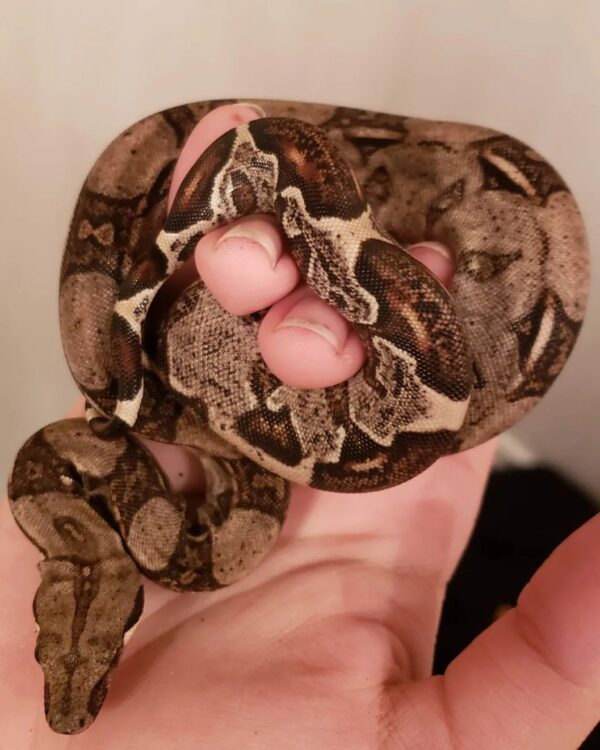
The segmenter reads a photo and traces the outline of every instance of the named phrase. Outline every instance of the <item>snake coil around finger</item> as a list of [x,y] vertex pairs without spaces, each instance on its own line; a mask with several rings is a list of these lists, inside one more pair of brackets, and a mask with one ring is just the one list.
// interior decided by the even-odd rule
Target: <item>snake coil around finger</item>
[[[273,546],[286,514],[289,481],[340,492],[369,491],[399,484],[421,472],[441,456],[479,444],[515,423],[541,398],[561,370],[573,346],[583,318],[587,292],[586,238],[579,211],[564,181],[540,155],[516,139],[485,128],[321,105],[259,100],[266,116],[227,132],[208,147],[184,179],[167,216],[166,201],[174,164],[188,135],[203,115],[223,102],[205,102],[170,109],[137,122],[110,145],[90,172],[78,199],[61,268],[59,300],[63,346],[73,376],[88,402],[87,420],[64,420],[40,430],[19,451],[9,486],[15,520],[44,556],[34,608],[40,631],[35,655],[46,673],[46,717],[55,731],[73,733],[86,728],[98,714],[126,635],[143,611],[142,575],[176,590],[205,590],[227,585],[252,571]],[[296,390],[280,382],[264,364],[255,339],[261,315],[237,317],[225,312],[198,279],[162,315],[155,315],[164,282],[186,261],[206,232],[255,212],[275,214],[304,281],[354,325],[366,348],[366,364],[345,383],[324,389]],[[205,497],[192,499],[173,492],[153,459],[132,433],[190,448],[202,463],[207,481]],[[424,240],[441,241],[455,253],[456,274],[449,292],[403,248]]]

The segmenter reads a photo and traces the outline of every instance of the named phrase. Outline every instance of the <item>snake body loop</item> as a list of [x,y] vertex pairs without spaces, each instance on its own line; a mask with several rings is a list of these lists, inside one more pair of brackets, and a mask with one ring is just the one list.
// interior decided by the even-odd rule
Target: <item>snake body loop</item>
[[[268,116],[228,132],[209,147],[186,176],[166,217],[166,199],[174,163],[189,133],[205,113],[224,102],[207,102],[170,109],[140,121],[116,139],[95,164],[79,196],[61,268],[60,308],[63,343],[71,371],[88,402],[87,419],[63,420],[38,431],[19,451],[8,490],[15,520],[44,556],[34,608],[40,631],[35,655],[46,673],[46,717],[56,732],[75,733],[89,726],[99,711],[127,632],[136,624],[143,606],[142,575],[175,590],[205,590],[227,585],[252,571],[275,543],[287,509],[289,481],[335,491],[366,491],[397,485],[425,469],[440,456],[479,444],[519,420],[543,395],[565,363],[581,325],[587,294],[586,238],[578,209],[562,178],[536,152],[512,138],[487,129],[321,105],[259,101]],[[152,304],[165,281],[187,260],[203,234],[243,216],[264,212],[276,215],[304,281],[354,325],[367,348],[366,366],[349,381],[327,389],[299,390],[286,386],[267,370],[256,345],[257,316],[235,317],[222,310],[200,280],[186,289],[161,320],[152,316]],[[131,434],[131,430],[155,440],[184,445],[197,453],[207,479],[206,497],[193,500],[172,491],[152,457]],[[456,274],[450,293],[402,247],[425,240],[441,241],[455,252]]]

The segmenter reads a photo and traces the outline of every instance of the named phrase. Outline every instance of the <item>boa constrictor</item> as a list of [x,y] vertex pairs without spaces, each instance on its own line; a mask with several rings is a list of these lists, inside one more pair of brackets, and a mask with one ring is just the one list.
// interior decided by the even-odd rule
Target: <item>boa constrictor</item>
[[[166,220],[166,200],[174,164],[186,138],[202,116],[225,101],[199,103],[170,109],[142,120],[118,137],[98,159],[79,194],[60,275],[60,320],[65,353],[73,375],[88,402],[86,418],[56,422],[36,433],[18,453],[8,490],[16,523],[44,555],[34,609],[39,631],[35,656],[44,669],[46,717],[54,730],[72,734],[88,726],[99,711],[127,633],[140,617],[143,603],[142,575],[175,590],[206,590],[228,585],[253,570],[275,542],[286,513],[289,480],[334,491],[368,491],[399,484],[425,469],[441,455],[474,446],[512,425],[538,401],[562,368],[580,329],[586,299],[587,259],[585,235],[578,209],[562,178],[534,150],[490,129],[322,105],[256,100],[268,116],[228,132],[211,145],[185,178]],[[246,214],[274,212],[305,282],[356,326],[368,353],[365,367],[349,381],[327,389],[297,390],[283,384],[266,368],[255,342],[261,314],[238,318],[223,311],[200,280],[188,287],[163,315],[153,315],[155,295],[208,231]],[[197,453],[207,479],[205,497],[192,499],[173,492],[152,457],[129,429],[155,440],[188,446]],[[442,241],[456,253],[456,272],[451,293],[401,248],[423,240]]]

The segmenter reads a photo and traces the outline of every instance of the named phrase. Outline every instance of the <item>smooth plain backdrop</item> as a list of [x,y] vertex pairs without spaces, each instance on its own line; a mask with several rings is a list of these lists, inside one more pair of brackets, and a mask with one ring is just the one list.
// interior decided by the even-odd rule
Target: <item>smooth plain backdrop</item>
[[[5,0],[0,11],[0,225],[1,229],[0,322],[0,476],[6,477],[17,448],[34,430],[61,417],[76,395],[62,353],[58,328],[57,282],[62,249],[78,190],[95,158],[115,135],[141,117],[166,107],[195,100],[232,97],[259,97],[335,103],[427,118],[472,122],[505,131],[531,144],[555,165],[574,191],[587,222],[594,269],[600,254],[600,4],[594,0],[496,0],[492,4],[473,0],[266,1],[186,0],[106,0],[84,3],[73,0]],[[505,450],[519,459],[538,458],[552,462],[600,495],[600,462],[598,455],[600,404],[600,286],[595,278],[586,324],[571,362],[542,404],[505,441]]]

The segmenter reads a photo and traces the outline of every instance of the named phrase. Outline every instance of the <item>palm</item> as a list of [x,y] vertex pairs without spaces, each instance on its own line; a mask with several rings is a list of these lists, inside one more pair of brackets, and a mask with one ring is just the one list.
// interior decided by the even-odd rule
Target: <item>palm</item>
[[[297,487],[279,547],[255,574],[231,589],[207,595],[178,595],[147,583],[145,616],[124,655],[102,713],[85,737],[84,748],[105,747],[116,736],[125,747],[160,748],[175,731],[182,746],[232,747],[255,736],[259,747],[347,747],[350,739],[358,747],[373,747],[392,725],[403,701],[401,691],[430,674],[434,643],[445,584],[469,535],[491,458],[491,445],[442,461],[404,487],[365,496],[328,495]],[[14,530],[6,517],[8,560],[20,585],[13,589],[12,628],[20,646],[4,656],[10,661],[19,655],[10,672],[23,675],[23,693],[17,697],[12,713],[21,712],[13,746],[19,748],[33,717],[48,749],[65,741],[46,730],[40,708],[41,676],[30,657],[33,637],[29,605],[37,580],[31,547]],[[422,711],[435,713],[439,708],[430,689],[424,688]],[[151,737],[139,732],[142,726],[152,726]]]
[[0,706],[10,722],[3,721],[3,740],[10,748],[145,748],[290,748],[535,748],[572,750],[597,720],[600,675],[597,634],[600,613],[597,572],[600,524],[596,518],[569,539],[545,565],[523,596],[519,608],[496,623],[455,662],[443,678],[430,678],[435,635],[446,583],[464,547],[476,513],[492,453],[490,444],[444,460],[402,488],[364,496],[338,496],[297,488],[279,546],[256,572],[237,586],[212,594],[174,594],[147,583],[145,615],[125,653],[98,721],[82,736],[67,738],[51,734],[41,711],[42,674],[30,655],[35,635],[29,603],[37,584],[34,549],[15,529],[5,503],[0,510],[0,563],[4,572],[0,595],[8,614],[0,622],[0,671],[7,677],[0,687]]

